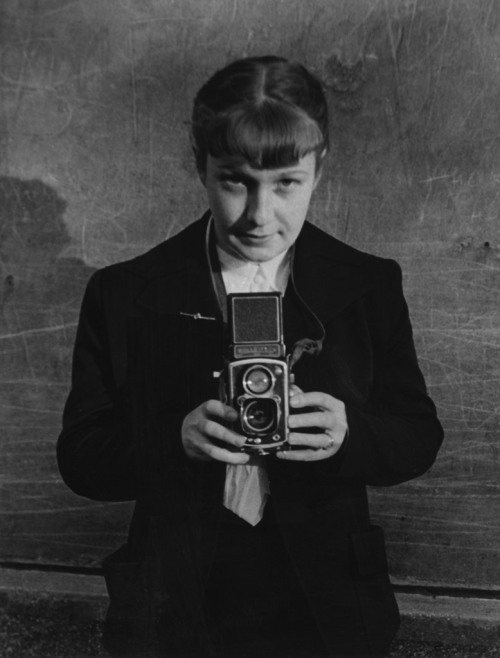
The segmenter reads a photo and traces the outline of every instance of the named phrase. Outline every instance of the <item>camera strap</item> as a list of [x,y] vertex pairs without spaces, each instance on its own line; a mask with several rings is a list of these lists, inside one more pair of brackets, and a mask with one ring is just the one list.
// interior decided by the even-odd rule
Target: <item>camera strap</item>
[[[314,328],[313,335],[316,334],[317,338],[303,338],[295,343],[290,354],[290,371],[303,354],[317,355],[321,352],[325,335],[325,330],[322,323],[299,293],[295,285],[294,272],[295,244],[291,248],[290,275],[290,281],[296,298]],[[205,251],[213,287],[225,326],[227,327],[228,323],[227,295],[216,247],[215,230],[213,224],[213,217],[210,216],[207,226],[205,237]]]
[[222,316],[224,325],[227,326],[228,322],[227,296],[216,246],[215,231],[213,225],[213,218],[210,216],[207,226],[205,237],[205,251],[213,287]]

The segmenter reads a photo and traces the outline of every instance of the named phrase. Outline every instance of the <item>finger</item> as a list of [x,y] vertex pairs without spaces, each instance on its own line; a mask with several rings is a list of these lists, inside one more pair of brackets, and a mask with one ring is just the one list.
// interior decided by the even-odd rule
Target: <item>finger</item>
[[201,431],[204,435],[213,440],[213,439],[225,442],[238,448],[242,447],[246,441],[245,437],[235,432],[215,421],[210,419],[205,419],[202,423]]
[[289,388],[289,393],[290,397],[294,396],[298,394],[303,393],[302,389],[300,389],[297,385],[293,384],[291,384]]
[[191,458],[204,461],[211,461],[215,460],[233,464],[244,464],[248,462],[251,456],[246,453],[230,451],[215,445],[207,439],[205,439],[197,443],[191,443],[186,446],[188,456]]
[[333,455],[332,451],[304,449],[305,450],[298,450],[278,452],[276,454],[277,458],[287,461],[308,461],[306,462],[318,461],[326,459]]
[[233,452],[219,447],[212,444],[207,444],[206,449],[206,454],[209,459],[215,460],[231,464],[239,465],[246,464],[250,459],[250,455],[242,452]]
[[186,444],[185,449],[186,453],[189,458],[194,459],[206,461],[211,461],[210,456],[203,450],[199,446],[192,444]]
[[290,400],[290,405],[295,408],[308,407],[317,407],[326,411],[335,411],[338,407],[338,405],[342,405],[343,403],[327,393],[319,392],[301,392],[293,396]]
[[207,461],[214,460],[237,464],[243,464],[249,462],[250,456],[245,453],[226,449],[213,443],[211,440],[199,432],[195,440],[188,441],[185,446],[190,457]]
[[336,439],[327,434],[290,433],[288,437],[288,441],[290,445],[303,446],[317,450],[328,450],[333,451],[333,453],[337,452],[342,442],[340,439]]
[[288,419],[288,426],[290,429],[299,428],[311,428],[313,427],[323,429],[332,429],[336,426],[338,422],[334,414],[330,412],[320,411],[311,412],[302,414],[291,414]]
[[232,407],[218,400],[213,399],[206,402],[204,406],[204,412],[205,416],[211,416],[219,418],[228,422],[234,422],[238,417],[236,410]]

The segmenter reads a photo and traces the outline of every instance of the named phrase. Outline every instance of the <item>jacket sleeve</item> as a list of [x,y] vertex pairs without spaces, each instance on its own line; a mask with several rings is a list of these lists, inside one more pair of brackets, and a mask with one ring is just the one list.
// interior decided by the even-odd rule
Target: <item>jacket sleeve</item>
[[337,477],[354,478],[370,485],[392,485],[415,478],[428,470],[433,463],[443,439],[443,431],[436,414],[436,409],[427,392],[425,382],[417,361],[408,309],[403,293],[401,270],[397,262],[384,260],[378,290],[371,305],[372,326],[376,327],[373,340],[374,360],[374,381],[370,396],[365,405],[347,404],[346,409],[349,431],[338,464]]
[[73,354],[71,390],[66,403],[63,415],[63,428],[58,440],[57,453],[59,468],[64,481],[76,494],[97,500],[118,501],[135,499],[137,492],[137,456],[132,437],[125,394],[114,381],[108,333],[101,290],[102,270],[91,277],[83,299]]

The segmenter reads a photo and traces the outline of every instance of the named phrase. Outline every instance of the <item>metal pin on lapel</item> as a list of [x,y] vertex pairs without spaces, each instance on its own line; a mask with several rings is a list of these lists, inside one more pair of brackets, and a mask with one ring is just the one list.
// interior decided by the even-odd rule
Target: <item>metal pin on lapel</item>
[[196,320],[211,320],[215,322],[216,318],[208,316],[205,316],[200,313],[193,314],[185,312],[179,312],[179,314],[183,316],[190,317]]

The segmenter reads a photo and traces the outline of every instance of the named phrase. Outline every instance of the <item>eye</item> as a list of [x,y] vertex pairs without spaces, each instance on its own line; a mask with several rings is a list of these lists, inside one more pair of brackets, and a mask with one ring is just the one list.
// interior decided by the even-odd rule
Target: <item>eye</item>
[[282,178],[277,181],[277,185],[278,189],[286,191],[293,189],[296,185],[301,184],[299,183],[301,182],[296,179],[292,178]]
[[231,190],[237,190],[242,189],[245,185],[245,181],[240,176],[231,174],[229,175],[225,175],[220,177],[220,181],[225,188]]

